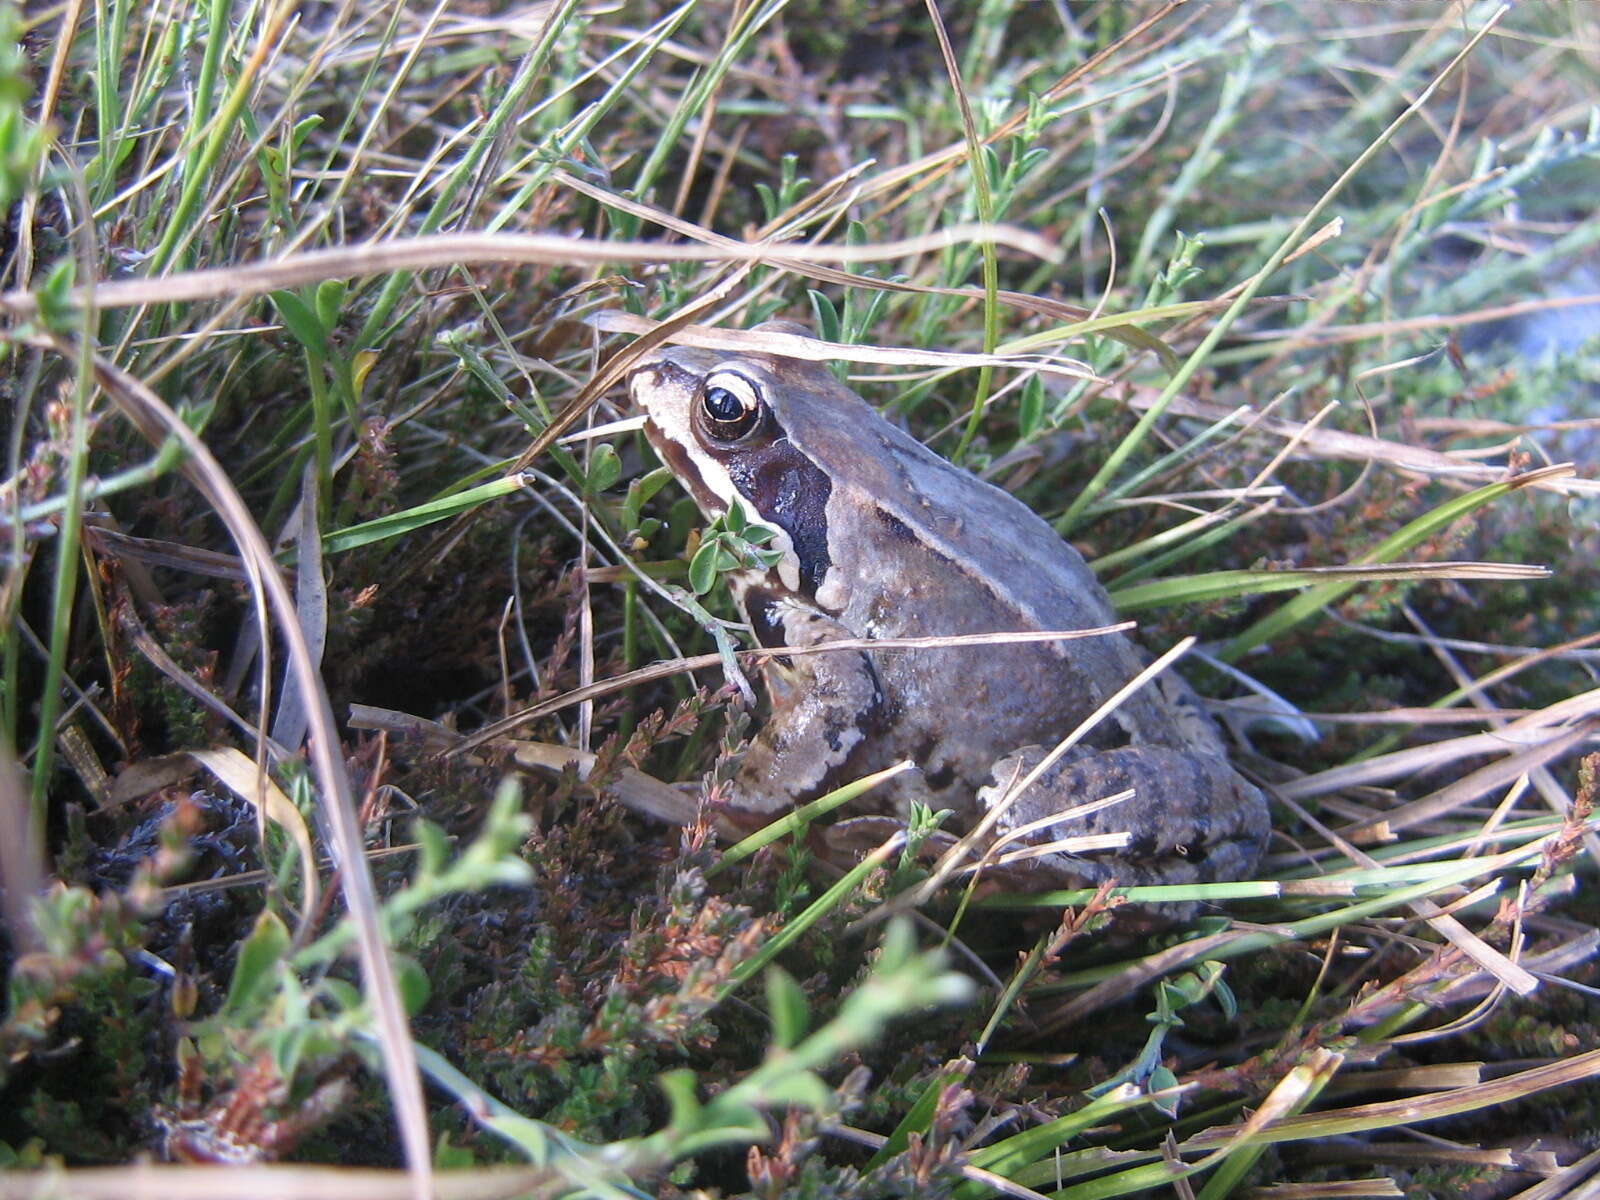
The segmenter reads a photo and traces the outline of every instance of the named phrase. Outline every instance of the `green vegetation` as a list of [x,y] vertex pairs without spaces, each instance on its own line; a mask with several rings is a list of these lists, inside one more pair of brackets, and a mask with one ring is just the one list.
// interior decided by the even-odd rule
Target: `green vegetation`
[[[1266,1184],[1343,1186],[1340,1195],[1565,1194],[1600,1149],[1600,1028],[1592,1007],[1600,516],[1594,419],[1600,120],[1591,106],[1600,26],[1585,4],[991,1],[926,10],[878,0],[490,7],[98,2],[0,10],[0,364],[8,406],[0,503],[1,1194],[123,1195],[141,1159],[242,1164],[206,1187],[232,1197],[360,1185],[371,1192],[562,1195],[1226,1197]],[[940,817],[924,810],[864,855],[815,835],[861,788],[826,797],[730,850],[672,782],[723,781],[754,722],[747,645],[720,575],[771,555],[772,530],[736,512],[709,529],[633,428],[562,442],[556,434],[623,418],[626,351],[659,322],[739,331],[777,314],[809,322],[854,386],[939,451],[1013,491],[1080,546],[1153,650],[1200,638],[1186,667],[1236,735],[1236,762],[1273,791],[1276,836],[1259,878],[1230,884],[1013,895],[954,882],[923,896]],[[1127,900],[1200,908],[1193,922],[1153,932],[1111,912]]]

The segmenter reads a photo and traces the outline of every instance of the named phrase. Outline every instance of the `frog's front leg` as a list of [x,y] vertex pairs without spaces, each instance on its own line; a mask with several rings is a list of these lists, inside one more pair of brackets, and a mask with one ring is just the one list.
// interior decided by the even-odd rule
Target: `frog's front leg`
[[[885,701],[880,681],[869,656],[857,650],[796,655],[769,660],[762,672],[771,708],[770,716],[745,753],[732,784],[732,807],[751,813],[771,816],[815,795],[873,729],[883,712]],[[740,598],[761,643],[773,648],[810,646],[851,637],[849,631],[821,611],[777,594],[753,592]]]
[[[1096,752],[1085,750],[1064,757],[1004,809],[997,836],[1058,813],[1063,818],[1028,835],[1022,846],[1087,835],[1129,833],[1130,841],[1119,849],[1070,854],[1052,853],[1036,860],[1038,867],[1070,886],[1093,886],[1112,879],[1125,886],[1238,880],[1252,874],[1269,834],[1268,808],[1261,792],[1238,775],[1224,758],[1202,752],[1146,744]],[[1043,748],[1030,745],[996,762],[993,783],[977,795],[984,809],[991,809],[1046,756]],[[1073,814],[1072,809],[1131,789],[1132,797],[1085,814]]]

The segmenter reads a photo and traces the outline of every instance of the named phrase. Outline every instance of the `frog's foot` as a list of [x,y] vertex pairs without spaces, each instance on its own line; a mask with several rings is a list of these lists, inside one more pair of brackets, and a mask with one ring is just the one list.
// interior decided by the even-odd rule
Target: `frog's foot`
[[[1115,849],[1050,852],[1037,857],[1038,868],[1072,886],[1092,886],[1112,879],[1125,886],[1216,882],[1246,878],[1255,868],[1269,833],[1267,805],[1260,791],[1237,775],[1224,759],[1209,754],[1145,745],[1065,757],[1009,803],[1005,795],[1046,757],[1043,747],[1024,747],[994,764],[994,782],[977,793],[985,810],[1005,803],[996,838],[1038,821],[1039,825],[1000,852],[1025,852],[1055,840],[1127,833],[1127,844]],[[1131,790],[1132,796],[1099,808],[1093,803]]]

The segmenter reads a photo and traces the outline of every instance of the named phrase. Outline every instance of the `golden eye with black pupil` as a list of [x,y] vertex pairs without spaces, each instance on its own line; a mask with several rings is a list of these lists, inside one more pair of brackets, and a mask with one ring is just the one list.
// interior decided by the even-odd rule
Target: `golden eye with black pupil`
[[757,386],[742,374],[729,370],[718,370],[708,375],[701,386],[699,398],[700,413],[707,433],[720,442],[734,442],[746,437],[760,425],[762,410]]

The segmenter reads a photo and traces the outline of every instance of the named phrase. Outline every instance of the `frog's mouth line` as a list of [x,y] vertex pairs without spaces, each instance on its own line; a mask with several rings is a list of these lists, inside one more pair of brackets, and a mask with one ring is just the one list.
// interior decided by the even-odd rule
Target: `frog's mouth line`
[[727,503],[705,480],[686,449],[663,431],[653,418],[647,418],[645,426],[646,436],[652,447],[677,480],[689,493],[701,511],[710,518],[726,511]]

